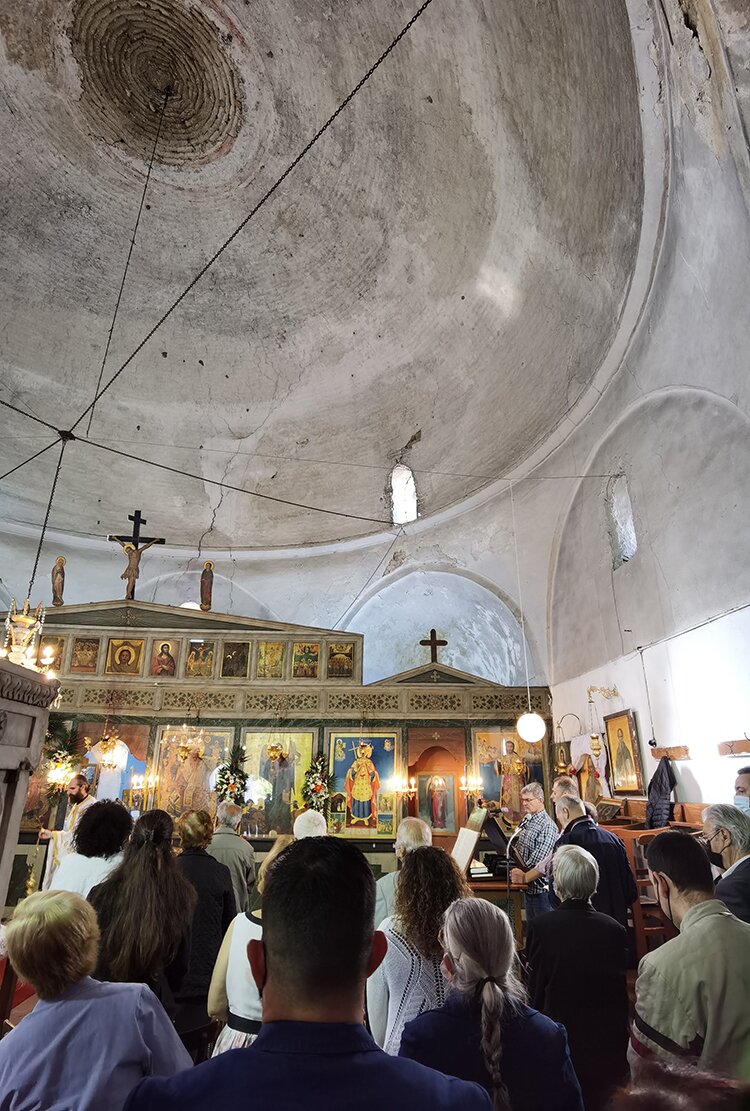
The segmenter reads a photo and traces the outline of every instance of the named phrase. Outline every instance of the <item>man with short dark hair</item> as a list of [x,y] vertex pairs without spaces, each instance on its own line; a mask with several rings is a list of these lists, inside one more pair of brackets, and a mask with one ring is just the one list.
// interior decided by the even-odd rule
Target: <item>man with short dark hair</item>
[[[593,909],[610,916],[627,928],[629,908],[638,896],[638,892],[625,847],[620,838],[597,825],[587,813],[580,797],[564,796],[556,803],[556,815],[563,831],[557,843],[556,849],[566,844],[574,844],[587,850],[595,859],[599,868],[599,883],[597,891],[592,900]],[[549,900],[555,908],[561,904],[552,893]]]
[[355,1109],[359,1111],[382,1111],[382,1107],[428,1107],[444,1111],[491,1111],[490,1097],[479,1085],[450,1078],[406,1059],[386,1055],[375,1043],[363,1025],[365,980],[385,957],[385,935],[373,931],[375,883],[366,859],[353,845],[329,836],[299,840],[280,853],[268,875],[263,894],[263,939],[249,942],[248,953],[251,969],[262,998],[263,1026],[252,1046],[219,1056],[172,1081],[140,1083],[126,1105],[127,1111],[205,1111],[221,1107],[281,1111]]
[[709,860],[699,841],[684,833],[670,831],[657,835],[645,851],[650,876],[661,910],[681,933],[641,959],[636,987],[636,1005],[628,1057],[634,1076],[644,1058],[656,1056],[670,1062],[690,1062],[739,1080],[750,1081],[750,925],[741,922],[713,897],[713,882]]
[[42,887],[47,890],[50,886],[55,872],[66,855],[72,851],[73,838],[78,822],[87,809],[97,801],[90,793],[90,783],[83,773],[75,773],[70,779],[66,788],[68,806],[62,830],[41,829],[39,835],[41,841],[51,840],[51,845],[46,858],[44,877]]

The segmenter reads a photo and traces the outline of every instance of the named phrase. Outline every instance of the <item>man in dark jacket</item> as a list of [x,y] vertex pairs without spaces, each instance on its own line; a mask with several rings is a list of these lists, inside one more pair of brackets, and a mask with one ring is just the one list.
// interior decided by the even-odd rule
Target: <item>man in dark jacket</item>
[[[587,850],[596,860],[599,870],[599,886],[592,900],[594,909],[610,916],[627,928],[629,908],[639,895],[623,842],[615,835],[595,824],[587,814],[580,799],[566,796],[556,803],[556,815],[563,832],[557,844],[556,851],[565,844],[575,844]],[[560,900],[551,892],[550,901],[553,906],[560,906]]]
[[746,923],[750,923],[750,814],[732,805],[718,804],[708,807],[703,813],[703,833],[711,862],[723,871],[715,886],[715,898],[722,902],[734,915]]
[[[599,868],[592,854],[576,845],[569,844],[558,848],[553,856],[552,873],[554,891],[561,902],[559,909],[536,918],[527,929],[525,954],[531,1006],[563,1025],[567,1031],[572,1061],[582,1090],[586,1111],[599,1111],[606,1106],[613,1091],[627,1076],[628,1006],[626,977],[628,958],[628,932],[609,915],[599,913],[590,905],[599,881]],[[583,974],[591,989],[582,991]]]
[[165,1082],[151,1079],[142,1080],[128,1097],[124,1111],[236,1111],[246,1108],[280,1111],[331,1111],[335,1108],[380,1111],[384,1108],[428,1108],[443,1111],[491,1111],[491,1100],[481,1085],[447,1077],[432,1069],[382,1052],[362,1025],[366,979],[384,958],[388,943],[382,933],[374,932],[375,882],[368,862],[355,846],[332,836],[299,840],[280,853],[267,877],[263,893],[263,937],[248,944],[249,967],[262,998],[263,1027],[251,1047],[224,1053]]

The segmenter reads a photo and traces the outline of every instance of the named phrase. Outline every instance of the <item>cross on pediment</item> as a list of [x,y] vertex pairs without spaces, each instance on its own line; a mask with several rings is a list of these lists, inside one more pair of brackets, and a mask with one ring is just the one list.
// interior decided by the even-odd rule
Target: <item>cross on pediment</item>
[[429,638],[424,639],[419,642],[421,646],[429,647],[431,652],[431,663],[438,663],[437,652],[438,647],[447,646],[447,640],[437,638],[436,629],[431,629]]

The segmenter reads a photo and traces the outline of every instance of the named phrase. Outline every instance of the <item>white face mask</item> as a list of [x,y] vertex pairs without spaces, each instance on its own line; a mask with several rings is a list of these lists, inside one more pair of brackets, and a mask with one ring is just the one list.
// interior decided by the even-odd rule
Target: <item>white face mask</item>
[[734,800],[734,805],[738,808],[745,811],[750,811],[750,796],[746,795],[735,795]]

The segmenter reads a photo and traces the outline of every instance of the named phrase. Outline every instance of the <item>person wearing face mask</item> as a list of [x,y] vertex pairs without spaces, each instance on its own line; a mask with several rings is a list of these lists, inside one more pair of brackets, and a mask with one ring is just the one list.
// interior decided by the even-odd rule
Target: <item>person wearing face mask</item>
[[746,812],[750,812],[750,766],[739,769],[736,780],[735,787],[734,806]]
[[636,985],[635,1013],[627,1056],[634,1080],[643,1062],[654,1056],[670,1063],[694,1064],[738,1080],[750,1081],[750,925],[743,923],[715,898],[709,860],[701,844],[689,834],[671,831],[657,835],[646,849],[648,873],[662,911],[680,932],[678,936],[641,958]]
[[708,807],[703,813],[703,836],[710,862],[723,872],[714,889],[715,896],[737,917],[750,924],[750,812],[745,812],[734,806],[720,804]]

